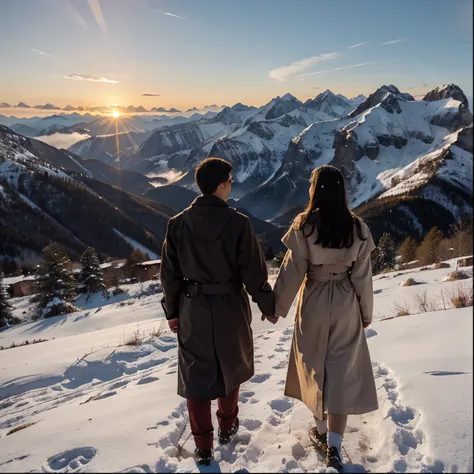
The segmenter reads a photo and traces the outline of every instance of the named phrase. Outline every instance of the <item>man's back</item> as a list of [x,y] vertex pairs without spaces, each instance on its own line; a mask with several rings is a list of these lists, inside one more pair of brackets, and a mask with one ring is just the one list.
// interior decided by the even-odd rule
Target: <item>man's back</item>
[[[248,217],[229,207],[225,202],[214,196],[204,196],[196,200],[194,204],[173,218],[170,223],[170,231],[177,248],[182,273],[185,278],[203,283],[224,283],[236,280],[241,280],[242,265],[245,260],[245,252],[251,252],[253,248],[245,248],[245,242],[253,231]],[[260,266],[263,262],[258,258],[251,264]]]
[[[249,292],[265,314],[274,314],[274,296],[267,279],[266,265],[249,219],[228,206],[225,202],[214,196],[201,196],[190,207],[170,220],[162,262],[162,278],[165,294],[165,307],[168,319],[179,317],[179,334],[181,345],[181,370],[188,373],[188,380],[194,379],[193,374],[200,372],[197,378],[199,383],[180,384],[178,392],[184,397],[210,395],[214,398],[222,396],[253,375],[253,344],[251,328],[251,314],[246,292]],[[199,359],[202,370],[197,369],[195,359]]]
[[248,297],[249,293],[265,315],[275,315],[275,305],[273,291],[267,281],[267,269],[263,255],[249,219],[228,206],[226,202],[231,189],[231,165],[223,160],[211,158],[202,163],[196,172],[196,181],[204,195],[197,198],[190,207],[170,220],[162,252],[161,278],[164,296],[161,301],[171,328],[178,328],[179,351],[178,356],[178,394],[187,399],[190,419],[197,448],[196,460],[209,460],[212,447],[212,423],[210,413],[210,400],[218,398],[219,408],[218,414],[221,440],[228,440],[238,427],[238,394],[240,385],[251,378],[254,373],[254,360],[251,321],[252,317]]

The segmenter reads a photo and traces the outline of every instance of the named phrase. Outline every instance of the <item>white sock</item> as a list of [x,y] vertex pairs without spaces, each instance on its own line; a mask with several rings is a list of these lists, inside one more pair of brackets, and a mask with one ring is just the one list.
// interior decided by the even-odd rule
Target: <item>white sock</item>
[[327,425],[327,421],[326,419],[322,420],[315,419],[316,426],[318,433],[323,434],[327,433],[328,430]]
[[327,440],[328,442],[328,447],[336,447],[339,453],[340,453],[343,436],[341,434],[334,432],[328,432]]

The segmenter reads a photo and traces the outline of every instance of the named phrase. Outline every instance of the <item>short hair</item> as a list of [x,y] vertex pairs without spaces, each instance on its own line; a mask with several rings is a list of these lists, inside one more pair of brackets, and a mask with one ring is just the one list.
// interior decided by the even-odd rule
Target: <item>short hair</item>
[[202,161],[195,170],[195,181],[203,195],[210,195],[214,193],[219,185],[227,181],[228,180],[232,170],[232,164],[225,160],[220,158],[209,157]]

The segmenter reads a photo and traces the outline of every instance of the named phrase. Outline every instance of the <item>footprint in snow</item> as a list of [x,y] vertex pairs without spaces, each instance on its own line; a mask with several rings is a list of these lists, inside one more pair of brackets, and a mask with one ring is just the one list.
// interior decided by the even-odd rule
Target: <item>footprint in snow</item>
[[258,420],[252,419],[244,419],[246,420],[242,420],[241,425],[250,431],[254,431],[260,428],[262,424],[262,422]]
[[107,392],[103,394],[98,395],[90,400],[92,401],[96,401],[108,398],[116,395],[118,393],[115,391],[110,391],[112,392]]
[[253,383],[257,383],[259,384],[264,382],[270,378],[271,376],[271,374],[267,373],[263,374],[260,374],[256,375],[250,379],[250,382]]
[[96,449],[92,447],[78,447],[55,455],[49,458],[43,466],[43,472],[60,472],[62,473],[79,472],[83,466],[87,465],[96,456]]
[[269,404],[274,411],[281,414],[285,413],[290,410],[293,406],[293,401],[290,399],[285,397],[285,398],[276,399],[269,402]]
[[159,380],[159,378],[150,376],[151,377],[145,377],[138,381],[137,384],[137,385],[141,385],[146,384]]

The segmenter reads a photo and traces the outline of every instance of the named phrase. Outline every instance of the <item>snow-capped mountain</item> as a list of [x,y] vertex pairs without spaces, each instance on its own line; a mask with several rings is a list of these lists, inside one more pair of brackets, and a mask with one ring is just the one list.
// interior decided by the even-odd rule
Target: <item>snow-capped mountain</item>
[[[93,246],[104,256],[126,257],[133,249],[132,240],[158,255],[164,235],[168,218],[174,213],[171,209],[156,202],[135,196],[103,182],[94,179],[94,173],[86,168],[87,161],[17,134],[0,125],[0,242],[0,255],[7,255],[20,259],[37,257],[43,247],[52,241],[60,242],[75,259],[88,246]],[[114,180],[113,175],[117,175],[118,170],[96,161],[92,167],[103,180]],[[114,184],[131,179],[129,171],[118,176]],[[108,171],[109,177],[104,176]]]
[[34,108],[42,110],[61,110],[61,108],[54,105],[50,103],[48,103],[44,105],[37,105],[32,108]]
[[10,128],[20,125],[26,126],[32,129],[36,130],[36,134],[41,131],[51,126],[73,126],[80,123],[84,124],[89,123],[97,119],[97,117],[88,113],[85,114],[73,113],[68,114],[64,113],[56,114],[46,117],[42,117],[20,118],[13,116],[0,115],[0,125],[4,125]]
[[[63,134],[71,134],[76,132],[84,135],[88,135],[88,129],[82,128],[78,125],[74,126],[54,124],[49,126],[46,128],[37,132],[35,136],[41,137],[50,135],[58,133]],[[19,133],[21,133],[21,131],[15,129],[15,126],[10,127]],[[83,126],[87,126],[87,124],[83,124]],[[20,123],[19,129],[22,125]]]
[[354,106],[357,106],[365,101],[367,98],[365,95],[361,94],[353,98],[349,99],[345,98]]
[[220,137],[232,132],[241,125],[243,121],[254,112],[254,107],[248,107],[242,104],[237,104],[232,107],[226,107],[216,115],[200,118],[194,116],[197,120],[189,120],[185,123],[164,127],[157,128],[151,136],[140,146],[130,150],[122,156],[121,165],[130,169],[146,173],[154,173],[173,168],[182,169],[189,156],[202,155],[199,149],[209,142],[211,147],[213,142]]
[[305,106],[310,109],[325,113],[334,118],[338,118],[343,116],[350,112],[354,108],[354,104],[346,98],[340,94],[336,95],[329,90],[327,90],[320,94],[315,98],[306,102]]
[[[472,116],[466,96],[456,85],[449,84],[430,91],[422,100],[415,100],[410,94],[402,93],[393,85],[383,86],[367,97],[359,96],[349,99],[340,94],[325,91],[304,104],[290,93],[276,98],[259,108],[238,104],[202,115],[197,113],[187,116],[126,116],[117,121],[109,117],[90,117],[86,120],[79,114],[61,114],[44,119],[38,118],[16,124],[42,131],[53,125],[52,131],[66,131],[65,127],[87,131],[92,137],[77,143],[70,148],[72,155],[98,159],[113,166],[142,173],[163,182],[163,175],[172,176],[173,185],[195,190],[193,172],[199,162],[209,156],[223,157],[233,163],[234,197],[239,200],[237,205],[259,218],[284,224],[307,200],[309,174],[314,167],[328,163],[340,168],[346,177],[352,207],[357,207],[368,220],[376,218],[375,227],[395,225],[394,234],[404,226],[420,234],[436,222],[435,213],[444,229],[461,214],[472,209]],[[163,188],[156,195],[175,196],[176,190],[168,192]],[[0,116],[0,124],[13,118]],[[424,203],[430,201],[429,211]]]
[[[367,215],[382,214],[379,209],[384,199],[389,197],[393,208],[408,196],[430,201],[432,206],[439,207],[450,215],[442,218],[445,224],[472,210],[472,140],[469,146],[469,139],[472,135],[472,116],[467,108],[467,99],[457,86],[451,85],[428,94],[423,101],[415,101],[410,95],[400,93],[395,86],[384,86],[379,89],[347,117],[329,122],[314,122],[290,142],[282,164],[273,178],[241,199],[239,204],[258,217],[268,219],[302,205],[307,201],[308,181],[312,169],[323,164],[330,164],[343,171],[348,183],[351,206],[356,208],[364,203]],[[421,231],[435,224],[436,220],[427,218],[428,212],[405,203],[402,211],[412,222],[413,227]]]
[[80,141],[69,147],[68,150],[79,156],[102,161],[120,169],[120,151],[126,150],[140,145],[151,135],[151,131],[133,132],[121,132],[117,134],[113,133],[105,135],[94,136]]
[[335,118],[327,114],[307,108],[291,94],[287,94],[282,97],[276,97],[261,108],[249,107],[239,103],[231,107],[226,107],[217,115],[209,120],[199,120],[193,123],[159,130],[154,133],[123,165],[144,173],[156,172],[164,167],[176,168],[185,173],[179,184],[185,186],[193,187],[192,171],[202,159],[208,156],[218,156],[229,160],[234,166],[234,192],[236,197],[241,197],[271,177],[280,166],[289,141],[311,123],[323,120],[330,120]]

